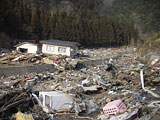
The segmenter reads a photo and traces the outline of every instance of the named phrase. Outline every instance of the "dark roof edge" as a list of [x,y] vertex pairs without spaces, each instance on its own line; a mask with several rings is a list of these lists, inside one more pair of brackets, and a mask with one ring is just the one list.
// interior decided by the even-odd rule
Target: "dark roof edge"
[[41,40],[40,43],[43,44],[49,44],[56,45],[69,46],[78,45],[76,46],[81,45],[77,42],[66,41],[58,40]]
[[24,44],[28,44],[39,45],[34,43],[28,42],[22,42],[24,43],[20,43],[14,46],[15,47],[17,47]]

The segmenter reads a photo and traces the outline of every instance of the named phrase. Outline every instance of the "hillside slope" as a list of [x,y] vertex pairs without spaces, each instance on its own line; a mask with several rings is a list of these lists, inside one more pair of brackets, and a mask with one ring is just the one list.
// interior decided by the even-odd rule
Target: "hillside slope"
[[143,52],[147,52],[145,53],[150,52],[159,53],[160,55],[159,47],[160,49],[160,32],[157,33],[151,38],[142,44],[142,46],[140,46],[140,50]]
[[152,32],[156,32],[160,31],[160,0],[114,0],[113,4],[111,9],[110,16],[117,18],[121,21],[119,22],[126,23],[135,22],[138,28],[139,27],[142,31],[143,33]]
[[[135,30],[134,24],[122,24],[116,19],[110,17],[104,14],[99,14],[99,8],[103,3],[99,0],[76,0],[78,1],[70,0],[46,0],[48,1],[40,0],[29,0],[31,1],[23,0],[8,0],[6,3],[6,0],[0,0],[1,6],[0,10],[2,21],[0,21],[0,32],[4,32],[13,39],[35,39],[38,41],[42,39],[55,39],[72,41],[79,42],[81,45],[89,47],[92,46],[111,47],[116,46],[129,45],[132,43],[136,44],[136,40],[138,39],[138,33],[136,28]],[[50,5],[53,1],[55,4],[50,7]],[[62,4],[66,5],[64,9]],[[4,40],[0,40],[1,43]],[[55,10],[51,10],[55,8]]]
[[[43,39],[56,39],[74,41],[79,42],[83,45],[88,46],[110,46],[133,45],[137,45],[141,39],[139,39],[139,35],[142,36],[142,34],[153,34],[156,32],[160,31],[160,1],[156,0],[93,0],[33,0],[1,0],[0,3],[0,46],[6,46],[10,44],[12,39],[36,39],[37,41]],[[4,39],[8,39],[6,40],[4,45]],[[138,32],[140,33],[138,36]]]

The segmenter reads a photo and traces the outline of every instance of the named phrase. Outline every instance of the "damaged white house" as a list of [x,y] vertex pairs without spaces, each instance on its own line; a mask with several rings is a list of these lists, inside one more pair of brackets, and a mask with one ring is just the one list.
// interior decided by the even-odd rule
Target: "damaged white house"
[[37,44],[28,42],[25,42],[15,45],[17,51],[24,53],[36,53],[39,49]]
[[45,54],[63,55],[69,56],[73,56],[77,54],[78,50],[78,45],[80,45],[76,42],[72,42],[59,40],[42,40],[41,42],[40,40],[40,45],[38,44],[28,42],[24,42],[19,44],[15,46],[17,51],[24,53],[32,53],[41,52]]
[[78,44],[77,42],[73,42],[58,40],[43,40],[39,42],[42,44],[42,53],[48,54],[52,54],[59,55],[59,54],[69,56],[73,56],[77,54],[78,48]]

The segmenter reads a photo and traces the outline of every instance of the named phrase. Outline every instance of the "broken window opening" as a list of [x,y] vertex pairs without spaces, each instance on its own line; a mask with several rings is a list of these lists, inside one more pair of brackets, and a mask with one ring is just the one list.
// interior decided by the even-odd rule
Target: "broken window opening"
[[28,49],[23,48],[19,48],[18,51],[22,53],[27,53],[28,51]]

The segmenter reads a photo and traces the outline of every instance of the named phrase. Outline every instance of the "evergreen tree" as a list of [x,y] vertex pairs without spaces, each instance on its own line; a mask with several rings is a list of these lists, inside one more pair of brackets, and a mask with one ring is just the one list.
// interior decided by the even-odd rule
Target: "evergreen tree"
[[24,7],[24,20],[27,25],[31,25],[31,8],[28,8],[27,4],[25,4]]
[[35,7],[34,8],[32,14],[31,24],[33,31],[33,32],[39,36],[38,39],[40,38],[41,29],[40,20],[40,14],[39,7],[37,6]]
[[49,39],[55,39],[55,32],[56,20],[56,16],[54,12],[52,12],[49,18],[49,24],[48,22],[49,28]]
[[45,15],[45,16],[42,28],[42,38],[45,39],[49,39],[49,25],[48,27],[49,23],[49,16],[47,12]]

